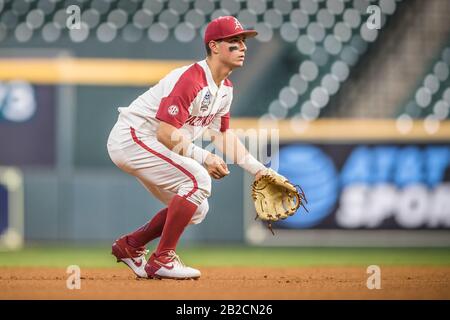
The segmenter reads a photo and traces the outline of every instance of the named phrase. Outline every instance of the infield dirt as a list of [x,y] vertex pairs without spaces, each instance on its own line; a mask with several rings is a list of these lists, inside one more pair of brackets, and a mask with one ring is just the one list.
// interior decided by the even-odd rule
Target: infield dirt
[[81,269],[81,290],[68,290],[65,282],[69,276],[64,269],[60,268],[0,267],[0,299],[168,299],[172,300],[211,299],[384,299],[450,299],[450,267],[381,267],[381,289],[368,289],[366,284],[369,276],[364,267],[311,267],[285,268],[215,267],[201,268],[202,276],[200,280],[137,280],[125,266],[121,268],[91,268]]

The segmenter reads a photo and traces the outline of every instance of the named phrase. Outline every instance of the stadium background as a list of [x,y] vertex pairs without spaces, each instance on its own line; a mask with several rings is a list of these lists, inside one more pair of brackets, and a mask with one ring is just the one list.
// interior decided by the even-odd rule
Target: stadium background
[[[304,266],[433,265],[446,266],[450,263],[449,158],[450,124],[448,120],[450,104],[450,3],[445,0],[382,0],[378,1],[358,0],[221,0],[66,0],[0,0],[0,244],[8,252],[0,253],[0,265],[5,267],[24,266],[64,267],[71,264],[89,267],[113,267],[114,260],[108,256],[110,241],[146,222],[161,206],[135,180],[114,167],[106,152],[106,139],[117,118],[117,107],[126,105],[175,67],[202,59],[205,55],[201,37],[208,20],[223,15],[235,15],[246,28],[256,28],[260,35],[249,43],[245,67],[232,73],[234,95],[231,126],[236,129],[275,129],[280,139],[279,166],[281,173],[303,186],[308,197],[310,214],[300,213],[276,225],[274,238],[255,217],[249,195],[250,178],[239,167],[231,166],[232,174],[222,181],[214,182],[208,216],[202,224],[189,227],[183,236],[181,252],[189,262],[204,266]],[[80,8],[80,29],[70,29],[65,25],[73,11],[66,11],[72,4]],[[374,10],[380,10],[380,29],[369,29],[368,22]],[[449,293],[448,268],[443,292]]]

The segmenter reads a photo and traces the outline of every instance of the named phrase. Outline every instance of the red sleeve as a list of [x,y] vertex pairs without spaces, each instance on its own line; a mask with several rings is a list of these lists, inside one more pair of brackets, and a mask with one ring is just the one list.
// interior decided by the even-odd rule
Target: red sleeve
[[229,114],[229,112],[222,116],[221,117],[221,124],[220,131],[223,132],[224,132],[229,129],[230,112]]
[[169,96],[162,99],[159,108],[155,117],[159,120],[170,124],[177,128],[182,127],[189,115],[189,110],[188,112],[189,105],[184,104],[182,97],[176,96]]
[[198,64],[194,64],[183,73],[178,80],[170,93],[167,97],[162,98],[157,112],[156,117],[158,120],[166,122],[178,128],[182,127],[189,116],[189,108],[192,102],[203,87],[207,85],[207,81],[202,68]]

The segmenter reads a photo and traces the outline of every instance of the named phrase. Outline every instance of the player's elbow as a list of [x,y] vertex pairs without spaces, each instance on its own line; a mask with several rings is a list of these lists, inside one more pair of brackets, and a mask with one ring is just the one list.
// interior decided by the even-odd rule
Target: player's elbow
[[156,132],[156,137],[159,142],[163,144],[165,144],[165,141],[167,141],[167,133],[162,130],[159,127],[158,130]]
[[156,137],[159,142],[165,146],[170,150],[174,150],[172,149],[176,146],[171,138],[171,135],[165,132],[159,132]]
[[170,142],[172,133],[173,132],[166,124],[162,123],[160,123],[156,132],[156,137],[159,142],[167,146],[168,143]]
[[169,124],[162,122],[161,122],[158,127],[158,128],[156,132],[156,137],[158,141],[164,145],[169,149],[176,152],[177,153],[179,153],[179,149],[175,150],[173,149],[177,147],[182,145],[178,143],[181,141],[181,136],[177,128]]

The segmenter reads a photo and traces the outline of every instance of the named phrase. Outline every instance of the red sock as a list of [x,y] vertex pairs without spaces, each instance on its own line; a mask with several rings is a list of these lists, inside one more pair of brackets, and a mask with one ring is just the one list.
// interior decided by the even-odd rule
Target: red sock
[[136,248],[144,246],[149,242],[161,236],[164,226],[166,219],[168,208],[164,208],[155,215],[151,220],[141,227],[133,232],[127,235],[127,241],[129,245]]
[[175,251],[178,241],[186,226],[187,226],[195,212],[198,206],[187,200],[181,196],[175,195],[169,204],[168,209],[167,216],[162,233],[161,238],[156,251],[156,256],[160,255],[171,250]]

